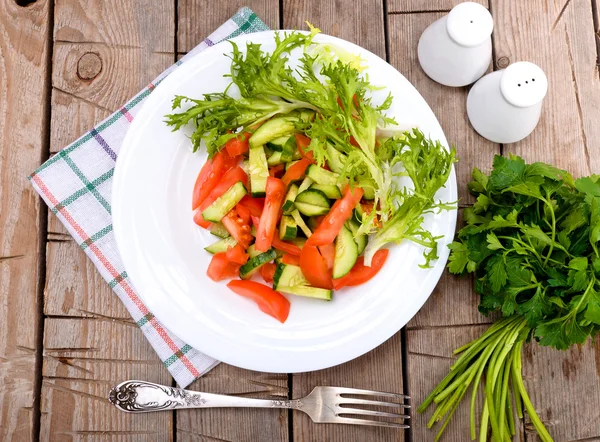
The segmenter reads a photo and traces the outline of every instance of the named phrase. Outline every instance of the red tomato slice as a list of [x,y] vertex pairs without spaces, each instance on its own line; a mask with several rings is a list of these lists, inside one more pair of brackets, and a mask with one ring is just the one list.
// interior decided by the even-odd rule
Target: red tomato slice
[[335,257],[335,247],[334,243],[323,245],[318,247],[321,254],[325,260],[327,264],[328,269],[331,270],[333,269]]
[[349,273],[342,277],[343,278],[334,279],[333,284],[336,291],[343,287],[348,286],[354,286],[362,284],[374,277],[382,268],[386,261],[389,253],[389,249],[380,249],[374,254],[370,267],[364,266],[364,257],[359,257],[357,261]]
[[299,260],[301,271],[310,284],[316,287],[327,289],[333,289],[331,272],[329,269],[326,261],[320,253],[316,246],[312,246],[307,243],[302,249]]
[[269,169],[269,174],[270,176],[279,178],[280,177],[284,174],[285,170],[285,165],[283,164],[279,164]]
[[287,253],[285,253],[282,257],[282,263],[290,265],[294,265],[299,266],[299,256],[294,255]]
[[225,144],[225,148],[230,157],[234,158],[245,153],[249,151],[249,145],[248,140],[251,134],[244,132],[236,137],[231,139]]
[[319,246],[332,243],[346,221],[352,216],[354,208],[363,196],[363,190],[358,187],[354,187],[351,191],[348,185],[344,191],[344,196],[335,202],[330,211],[325,217],[322,222],[315,230],[307,242],[307,244]]
[[247,195],[242,198],[238,204],[246,207],[249,209],[252,216],[260,217],[262,213],[264,207],[265,199],[263,198],[253,198]]
[[272,245],[274,248],[295,256],[300,256],[302,249],[294,244],[283,241],[280,239],[278,231],[276,230],[272,241]]
[[267,263],[260,267],[260,272],[265,282],[269,283],[273,282],[273,280],[277,265],[274,263]]
[[257,234],[255,244],[256,251],[267,252],[271,247],[274,235],[279,217],[279,213],[285,197],[286,187],[282,180],[272,177],[268,177],[266,187],[266,195],[265,204],[261,215],[259,224],[257,228]]
[[260,222],[260,216],[255,216],[253,215],[251,216],[252,224],[257,228]]
[[218,198],[225,193],[228,189],[239,181],[243,182],[246,187],[248,186],[248,179],[247,175],[241,167],[238,166],[228,170],[220,179],[219,182],[196,210],[193,218],[195,223],[205,228],[209,227],[210,223],[202,218],[202,211],[208,207]]
[[211,279],[215,281],[219,281],[224,279],[237,277],[238,275],[240,265],[230,262],[225,253],[218,253],[213,256],[207,270],[207,274]]
[[245,206],[238,203],[235,208],[239,216],[243,219],[245,223],[249,225],[251,221],[251,213],[249,208]]
[[232,209],[226,216],[222,218],[221,222],[230,234],[237,242],[240,245],[245,249],[247,248],[252,240],[252,236],[250,233],[250,226],[244,222],[244,220],[240,217],[235,209]]
[[280,293],[271,289],[265,285],[255,281],[245,280],[233,280],[226,285],[238,295],[246,297],[256,302],[260,310],[269,315],[284,323],[288,317],[289,313],[290,305],[289,301]]
[[295,134],[296,140],[296,145],[302,157],[308,159],[312,163],[314,163],[314,156],[312,152],[306,150],[311,141],[311,139],[306,136],[302,134]]
[[248,261],[249,256],[244,249],[239,243],[234,246],[229,248],[226,252],[226,256],[228,260],[234,263],[242,265]]
[[224,155],[219,152],[210,160],[206,162],[200,171],[194,186],[192,198],[192,209],[194,210],[199,207],[204,200],[210,193],[218,183],[224,170]]
[[304,158],[293,164],[286,172],[282,178],[282,180],[287,187],[292,181],[300,180],[305,175],[307,167],[312,163],[308,159]]

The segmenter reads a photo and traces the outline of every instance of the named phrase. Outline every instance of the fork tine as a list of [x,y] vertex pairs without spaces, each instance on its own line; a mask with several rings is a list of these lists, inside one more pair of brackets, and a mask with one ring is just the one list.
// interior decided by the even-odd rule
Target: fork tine
[[406,404],[391,402],[377,401],[373,400],[350,398],[343,398],[343,396],[338,404],[349,405],[365,405],[382,406],[402,408],[410,408],[410,405]]
[[356,389],[352,388],[336,387],[331,387],[335,392],[337,394],[347,394],[364,395],[379,396],[393,398],[398,399],[407,400],[411,397],[403,394],[396,393],[382,392],[370,390]]
[[333,423],[340,423],[358,425],[376,426],[394,428],[403,429],[407,429],[411,427],[405,424],[401,424],[390,422],[362,419],[358,418],[354,418],[336,417],[335,420],[330,421]]
[[377,417],[384,417],[404,419],[410,419],[410,416],[405,414],[398,414],[394,413],[363,409],[353,408],[347,408],[343,407],[338,415],[352,414],[353,415],[365,415]]

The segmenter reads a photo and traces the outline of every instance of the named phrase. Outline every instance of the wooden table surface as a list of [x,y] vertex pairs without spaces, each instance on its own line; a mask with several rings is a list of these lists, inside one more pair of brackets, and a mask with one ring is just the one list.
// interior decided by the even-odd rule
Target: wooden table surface
[[[444,88],[427,78],[417,63],[416,48],[420,33],[460,0],[0,0],[0,441],[46,440],[253,441],[432,441],[435,434],[425,429],[427,416],[412,415],[412,429],[405,432],[390,429],[312,424],[304,414],[273,410],[211,410],[135,415],[120,413],[105,400],[109,387],[130,377],[171,385],[170,375],[121,304],[67,232],[37,196],[25,178],[38,165],[108,115],[244,5],[248,5],[272,28],[303,28],[306,19],[327,33],[355,42],[389,61],[416,86],[436,113],[450,142],[456,144],[461,159],[457,167],[462,206],[472,201],[465,188],[472,167],[489,171],[494,154],[514,152],[528,159],[550,162],[579,176],[600,171],[600,81],[598,69],[598,9],[594,0],[477,0],[492,11],[495,20],[493,70],[520,60],[534,61],[546,71],[550,85],[539,127],[525,141],[505,146],[483,140],[468,125],[465,108],[467,88]],[[406,392],[418,403],[449,369],[453,349],[480,334],[490,320],[477,312],[471,281],[444,275],[428,302],[403,331],[373,351],[347,364],[318,372],[290,375],[257,373],[221,364],[192,385],[191,389],[259,397],[300,397],[317,385],[333,385]],[[600,441],[600,343],[589,343],[562,353],[530,344],[525,350],[524,377],[536,409],[556,441]],[[460,407],[443,440],[468,441],[468,406]],[[519,426],[516,440],[537,441],[527,420]]]

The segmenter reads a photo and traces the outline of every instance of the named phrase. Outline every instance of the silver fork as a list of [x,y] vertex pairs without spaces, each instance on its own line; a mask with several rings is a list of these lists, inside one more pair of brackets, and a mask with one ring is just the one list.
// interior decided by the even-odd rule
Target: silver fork
[[[403,401],[410,399],[407,395],[339,387],[316,386],[310,394],[301,399],[285,400],[256,399],[192,391],[138,380],[128,380],[114,387],[109,394],[109,401],[119,409],[126,412],[137,413],[179,409],[200,408],[246,407],[261,408],[278,408],[293,409],[305,412],[316,423],[337,423],[398,428],[409,428],[407,424],[396,422],[400,420],[410,419],[408,415],[394,412],[388,412],[352,407],[356,406],[373,406],[403,409],[411,407]],[[350,395],[385,397],[385,401],[346,397]],[[388,421],[369,419],[379,417],[395,419],[397,421]]]

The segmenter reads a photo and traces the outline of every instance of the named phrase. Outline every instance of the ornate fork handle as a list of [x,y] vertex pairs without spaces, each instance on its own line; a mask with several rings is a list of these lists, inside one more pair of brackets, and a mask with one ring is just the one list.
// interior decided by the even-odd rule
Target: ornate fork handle
[[301,409],[303,404],[298,400],[269,400],[245,398],[191,391],[179,388],[166,386],[143,381],[131,380],[122,383],[113,388],[109,394],[109,401],[122,411],[137,413],[189,408],[236,407],[277,408],[286,408]]

